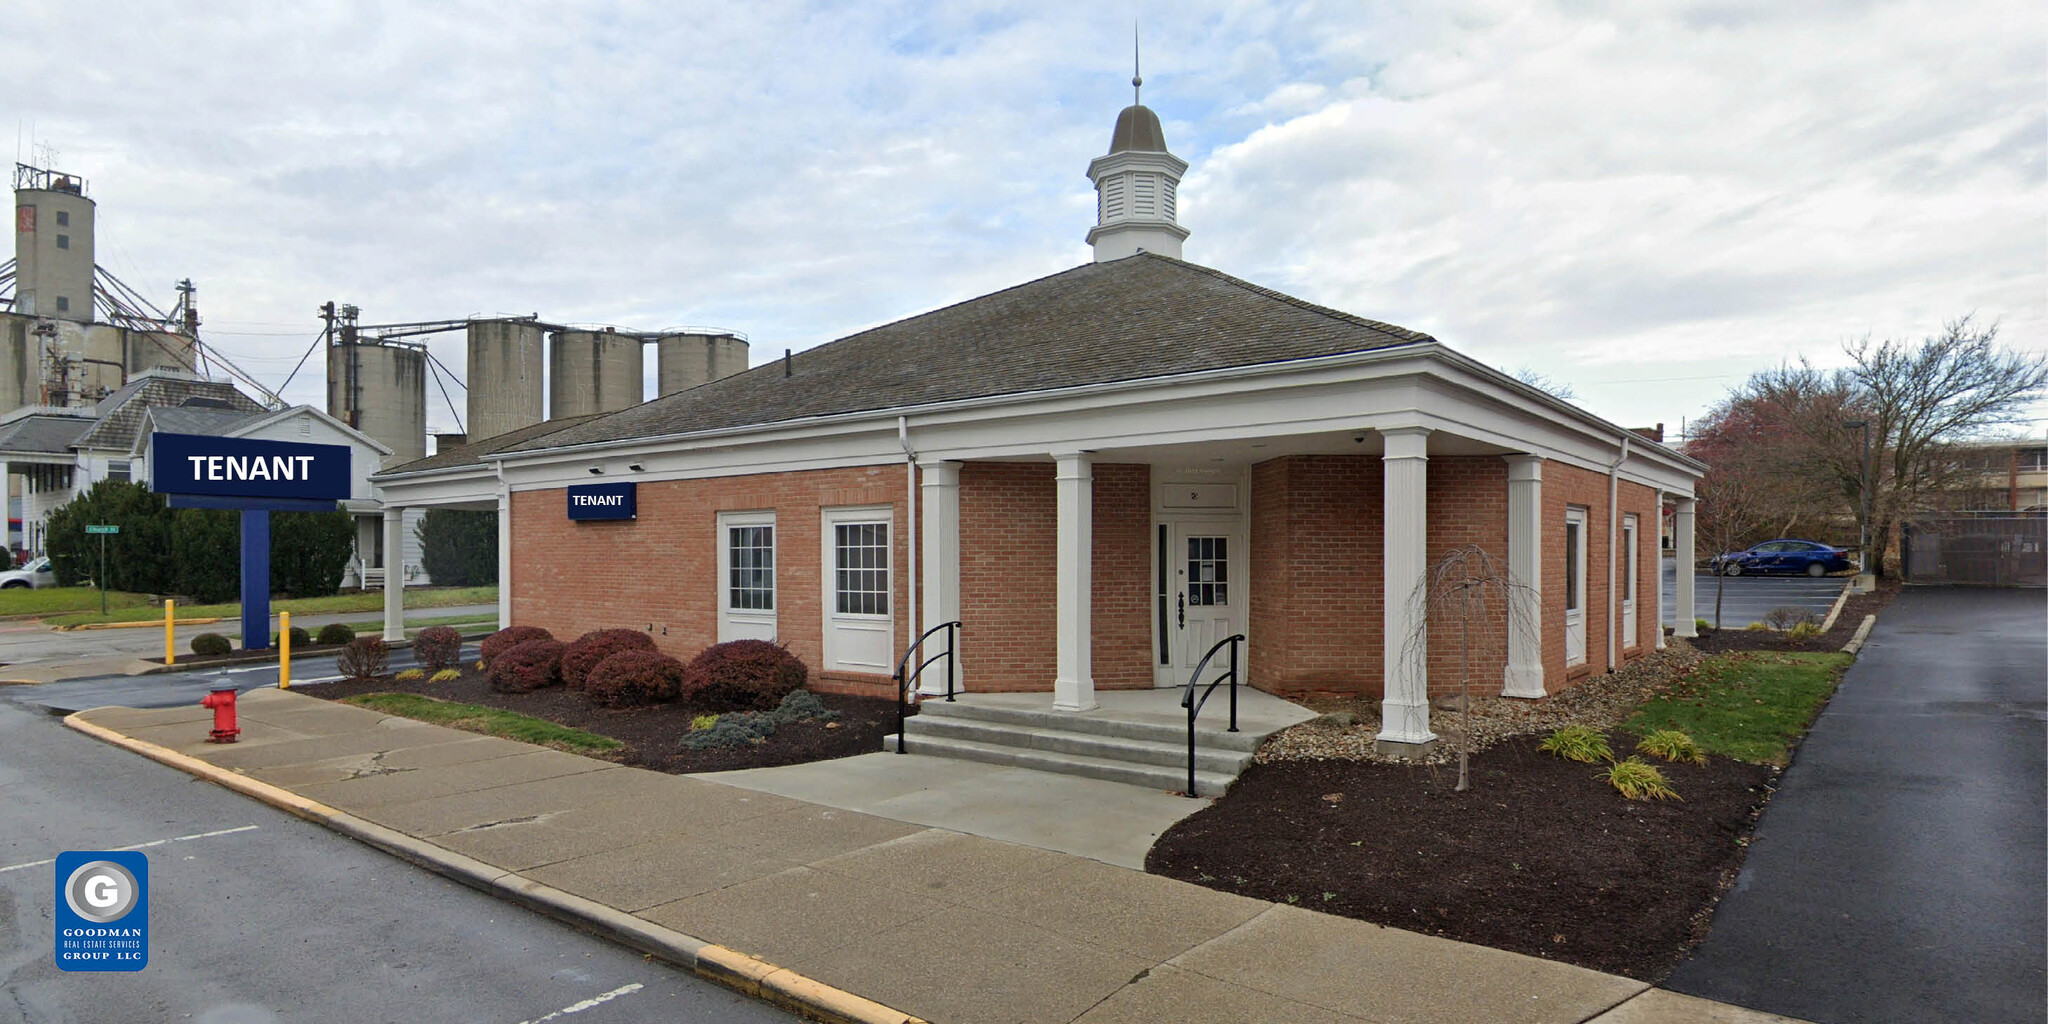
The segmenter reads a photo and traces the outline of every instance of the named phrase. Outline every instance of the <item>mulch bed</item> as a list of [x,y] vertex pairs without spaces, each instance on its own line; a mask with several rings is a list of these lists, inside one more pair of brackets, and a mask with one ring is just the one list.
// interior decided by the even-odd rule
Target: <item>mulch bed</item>
[[[1587,765],[1540,753],[1534,736],[1512,737],[1470,758],[1472,789],[1455,794],[1456,766],[1400,765],[1324,760],[1254,764],[1216,803],[1168,829],[1148,854],[1147,871],[1226,891],[1523,953],[1652,982],[1660,981],[1706,933],[1711,912],[1742,863],[1750,833],[1779,770],[1716,757],[1704,766],[1656,762],[1684,802],[1632,802],[1621,797]],[[1633,737],[1615,736],[1617,753],[1633,747]]]
[[[1704,631],[1691,643],[1703,653],[1716,654],[1737,651],[1801,651],[1816,652],[1839,651],[1849,642],[1866,615],[1876,614],[1896,596],[1903,586],[1896,578],[1879,579],[1878,589],[1872,593],[1851,595],[1845,602],[1833,629],[1804,641],[1791,640],[1786,634],[1770,630],[1750,630],[1738,627]],[[1701,618],[1712,620],[1712,602],[1702,602],[1696,613]]]
[[620,763],[669,773],[691,773],[789,765],[880,752],[882,737],[896,732],[896,703],[890,700],[823,693],[817,694],[828,710],[841,712],[833,722],[803,722],[780,725],[763,743],[738,748],[691,750],[680,747],[680,738],[691,730],[692,718],[715,711],[680,703],[614,710],[593,705],[581,693],[557,686],[516,695],[490,690],[485,675],[467,664],[460,679],[436,684],[423,680],[400,681],[388,676],[365,682],[344,681],[293,686],[293,692],[333,700],[372,692],[405,692],[510,710],[620,740],[626,747],[605,756]]

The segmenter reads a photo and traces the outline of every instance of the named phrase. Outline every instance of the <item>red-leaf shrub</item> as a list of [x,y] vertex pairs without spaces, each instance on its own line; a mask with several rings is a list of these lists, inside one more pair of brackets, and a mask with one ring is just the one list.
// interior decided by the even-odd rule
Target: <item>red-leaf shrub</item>
[[554,640],[552,634],[544,628],[531,626],[512,626],[486,637],[480,644],[480,659],[487,670],[498,656],[521,643],[537,639]]
[[585,692],[592,703],[610,707],[623,707],[675,701],[683,691],[685,667],[678,659],[652,650],[629,649],[614,652],[595,665],[586,675]]
[[586,677],[595,666],[612,654],[624,651],[655,651],[656,645],[650,634],[638,630],[614,628],[588,632],[570,644],[563,657],[562,674],[565,687],[574,690],[583,689]]
[[351,680],[364,680],[383,675],[387,667],[389,647],[380,636],[360,636],[348,642],[336,660],[337,671]]
[[786,695],[806,685],[809,670],[796,656],[774,643],[758,640],[737,640],[710,646],[689,662],[683,690],[695,704],[714,710],[775,710]]
[[416,659],[429,674],[457,664],[462,639],[458,630],[444,626],[434,626],[422,630],[415,638],[413,648]]
[[488,671],[491,689],[499,692],[519,693],[556,685],[561,682],[560,667],[565,645],[552,639],[532,639],[504,651],[491,661]]

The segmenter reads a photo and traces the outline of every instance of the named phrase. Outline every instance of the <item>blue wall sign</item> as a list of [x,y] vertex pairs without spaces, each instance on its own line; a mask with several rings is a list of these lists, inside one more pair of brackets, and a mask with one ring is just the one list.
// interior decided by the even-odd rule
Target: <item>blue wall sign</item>
[[567,513],[570,520],[624,520],[637,518],[636,484],[632,482],[568,486],[567,491]]
[[156,493],[266,499],[314,499],[331,501],[347,499],[352,491],[350,446],[276,441],[156,432],[151,437],[150,489]]

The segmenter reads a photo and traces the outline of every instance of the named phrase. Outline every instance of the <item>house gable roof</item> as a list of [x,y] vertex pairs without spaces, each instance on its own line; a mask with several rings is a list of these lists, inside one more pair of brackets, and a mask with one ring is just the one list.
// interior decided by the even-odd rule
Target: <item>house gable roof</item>
[[208,401],[212,410],[250,414],[264,412],[263,408],[236,389],[233,384],[180,377],[146,374],[99,402],[95,408],[99,422],[75,442],[77,448],[133,452],[147,411],[153,408],[183,408],[193,399]]
[[438,470],[480,465],[485,456],[586,423],[597,418],[597,414],[548,420],[478,440],[407,463],[382,469],[377,476]]
[[95,425],[93,420],[82,416],[62,415],[28,415],[0,426],[0,454],[49,455],[73,456],[73,444]]
[[1280,362],[1433,341],[1427,335],[1311,304],[1204,267],[1152,253],[1104,263],[1093,263],[839,339],[794,356],[787,377],[781,360],[500,449],[507,453],[759,425],[817,417]]

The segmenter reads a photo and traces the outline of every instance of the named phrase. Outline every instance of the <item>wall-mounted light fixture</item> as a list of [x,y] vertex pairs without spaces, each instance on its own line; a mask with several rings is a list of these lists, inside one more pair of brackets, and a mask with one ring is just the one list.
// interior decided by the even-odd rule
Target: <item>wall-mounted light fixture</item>
[[604,471],[602,467],[592,466],[587,471],[593,475],[602,475]]
[[639,463],[633,463],[628,466],[629,470],[636,472],[640,472],[644,471],[644,465]]

